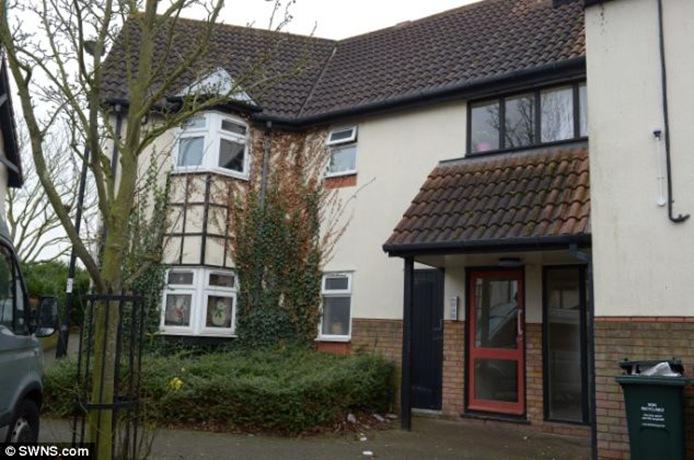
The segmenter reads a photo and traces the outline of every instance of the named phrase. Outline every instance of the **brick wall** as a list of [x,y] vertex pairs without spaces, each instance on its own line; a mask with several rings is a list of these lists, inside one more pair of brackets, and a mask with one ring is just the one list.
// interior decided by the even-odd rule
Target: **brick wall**
[[[595,324],[596,379],[596,404],[599,459],[629,459],[629,443],[622,389],[614,378],[621,373],[617,362],[625,358],[633,360],[656,360],[676,357],[681,359],[685,367],[686,374],[691,375],[694,358],[694,318],[670,317],[651,318],[637,317],[598,317]],[[686,441],[687,457],[694,458],[694,391],[690,388],[685,388],[684,394]]]
[[[590,427],[571,424],[544,421],[543,397],[542,324],[528,323],[526,327],[525,345],[526,369],[526,393],[527,415],[530,425],[521,427],[539,431],[585,437],[587,440],[590,435]],[[464,411],[465,359],[465,323],[461,321],[444,321],[442,393],[442,415],[452,418],[458,418]],[[402,322],[398,320],[382,320],[354,319],[352,337],[350,348],[352,352],[360,350],[381,354],[394,361],[397,367],[395,380],[399,383],[402,345]],[[509,423],[485,420],[479,423]],[[395,395],[394,403],[399,404],[399,395]]]
[[443,363],[442,384],[442,411],[443,415],[453,418],[459,416],[464,410],[464,382],[465,366],[464,339],[465,323],[461,321],[444,321]]
[[353,319],[352,326],[352,351],[356,351],[361,350],[380,354],[392,360],[400,367],[402,352],[402,320],[362,319]]

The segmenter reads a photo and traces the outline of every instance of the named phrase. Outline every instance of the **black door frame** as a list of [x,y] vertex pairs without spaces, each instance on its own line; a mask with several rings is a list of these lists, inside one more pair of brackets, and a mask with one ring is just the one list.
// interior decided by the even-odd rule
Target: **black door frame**
[[[429,308],[432,314],[431,329],[425,332],[419,328],[419,324],[412,324],[412,378],[411,387],[413,408],[437,411],[441,411],[442,405],[443,361],[444,293],[444,269],[439,268],[414,269],[413,306],[413,318],[419,313],[415,310],[422,307],[414,303],[418,296],[416,289],[416,280],[419,275],[433,276],[434,286],[434,292],[432,298],[427,300],[424,308]],[[414,391],[415,379],[425,372],[431,379],[428,386],[432,393],[432,400],[428,407],[415,407],[417,396]],[[436,376],[423,369],[417,369],[417,355],[419,351],[417,346],[422,340],[427,341],[431,340],[432,354],[426,358],[436,360],[433,365]],[[434,323],[439,322],[438,329]],[[427,371],[432,371],[427,365]],[[438,338],[434,334],[439,334]]]
[[[591,424],[591,419],[589,399],[591,392],[589,382],[589,357],[590,353],[588,341],[589,315],[589,297],[590,283],[588,268],[585,264],[570,264],[566,265],[546,265],[542,267],[542,329],[543,383],[543,403],[545,420],[563,423],[586,425]],[[579,295],[581,312],[580,317],[581,382],[583,386],[581,405],[582,409],[582,421],[574,421],[559,419],[552,419],[549,415],[549,391],[549,378],[548,365],[549,337],[546,330],[548,322],[547,275],[549,270],[573,270],[579,270]]]

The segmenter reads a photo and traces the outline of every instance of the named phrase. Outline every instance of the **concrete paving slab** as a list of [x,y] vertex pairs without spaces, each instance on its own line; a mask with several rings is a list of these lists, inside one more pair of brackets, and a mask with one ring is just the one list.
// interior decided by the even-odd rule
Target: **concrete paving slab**
[[[366,440],[360,440],[358,435],[320,435],[289,438],[261,435],[244,435],[173,429],[158,429],[154,438],[151,458],[161,460],[200,459],[308,460],[329,459],[413,459],[451,460],[458,459],[546,459],[577,460],[590,458],[590,446],[588,440],[576,437],[541,434],[518,429],[512,425],[490,426],[471,420],[451,421],[425,417],[414,417],[411,432],[400,431],[395,420],[393,430],[368,430],[364,432]],[[71,438],[69,423],[65,420],[43,419],[40,442],[69,442]]]

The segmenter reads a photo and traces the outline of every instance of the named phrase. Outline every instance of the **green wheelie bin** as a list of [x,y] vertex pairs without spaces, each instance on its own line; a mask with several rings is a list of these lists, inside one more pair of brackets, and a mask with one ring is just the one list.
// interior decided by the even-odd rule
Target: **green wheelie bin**
[[687,383],[687,378],[683,376],[684,369],[680,360],[676,359],[660,361],[632,361],[625,359],[618,364],[625,373],[615,378],[623,389],[632,460],[676,460],[685,458],[683,394],[683,388]]

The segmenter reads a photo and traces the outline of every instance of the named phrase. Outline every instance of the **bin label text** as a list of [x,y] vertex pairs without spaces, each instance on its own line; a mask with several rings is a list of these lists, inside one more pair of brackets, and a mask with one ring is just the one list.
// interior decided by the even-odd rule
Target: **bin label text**
[[642,426],[646,426],[656,428],[665,428],[665,407],[660,406],[656,403],[648,403],[644,406],[641,406],[642,420]]

